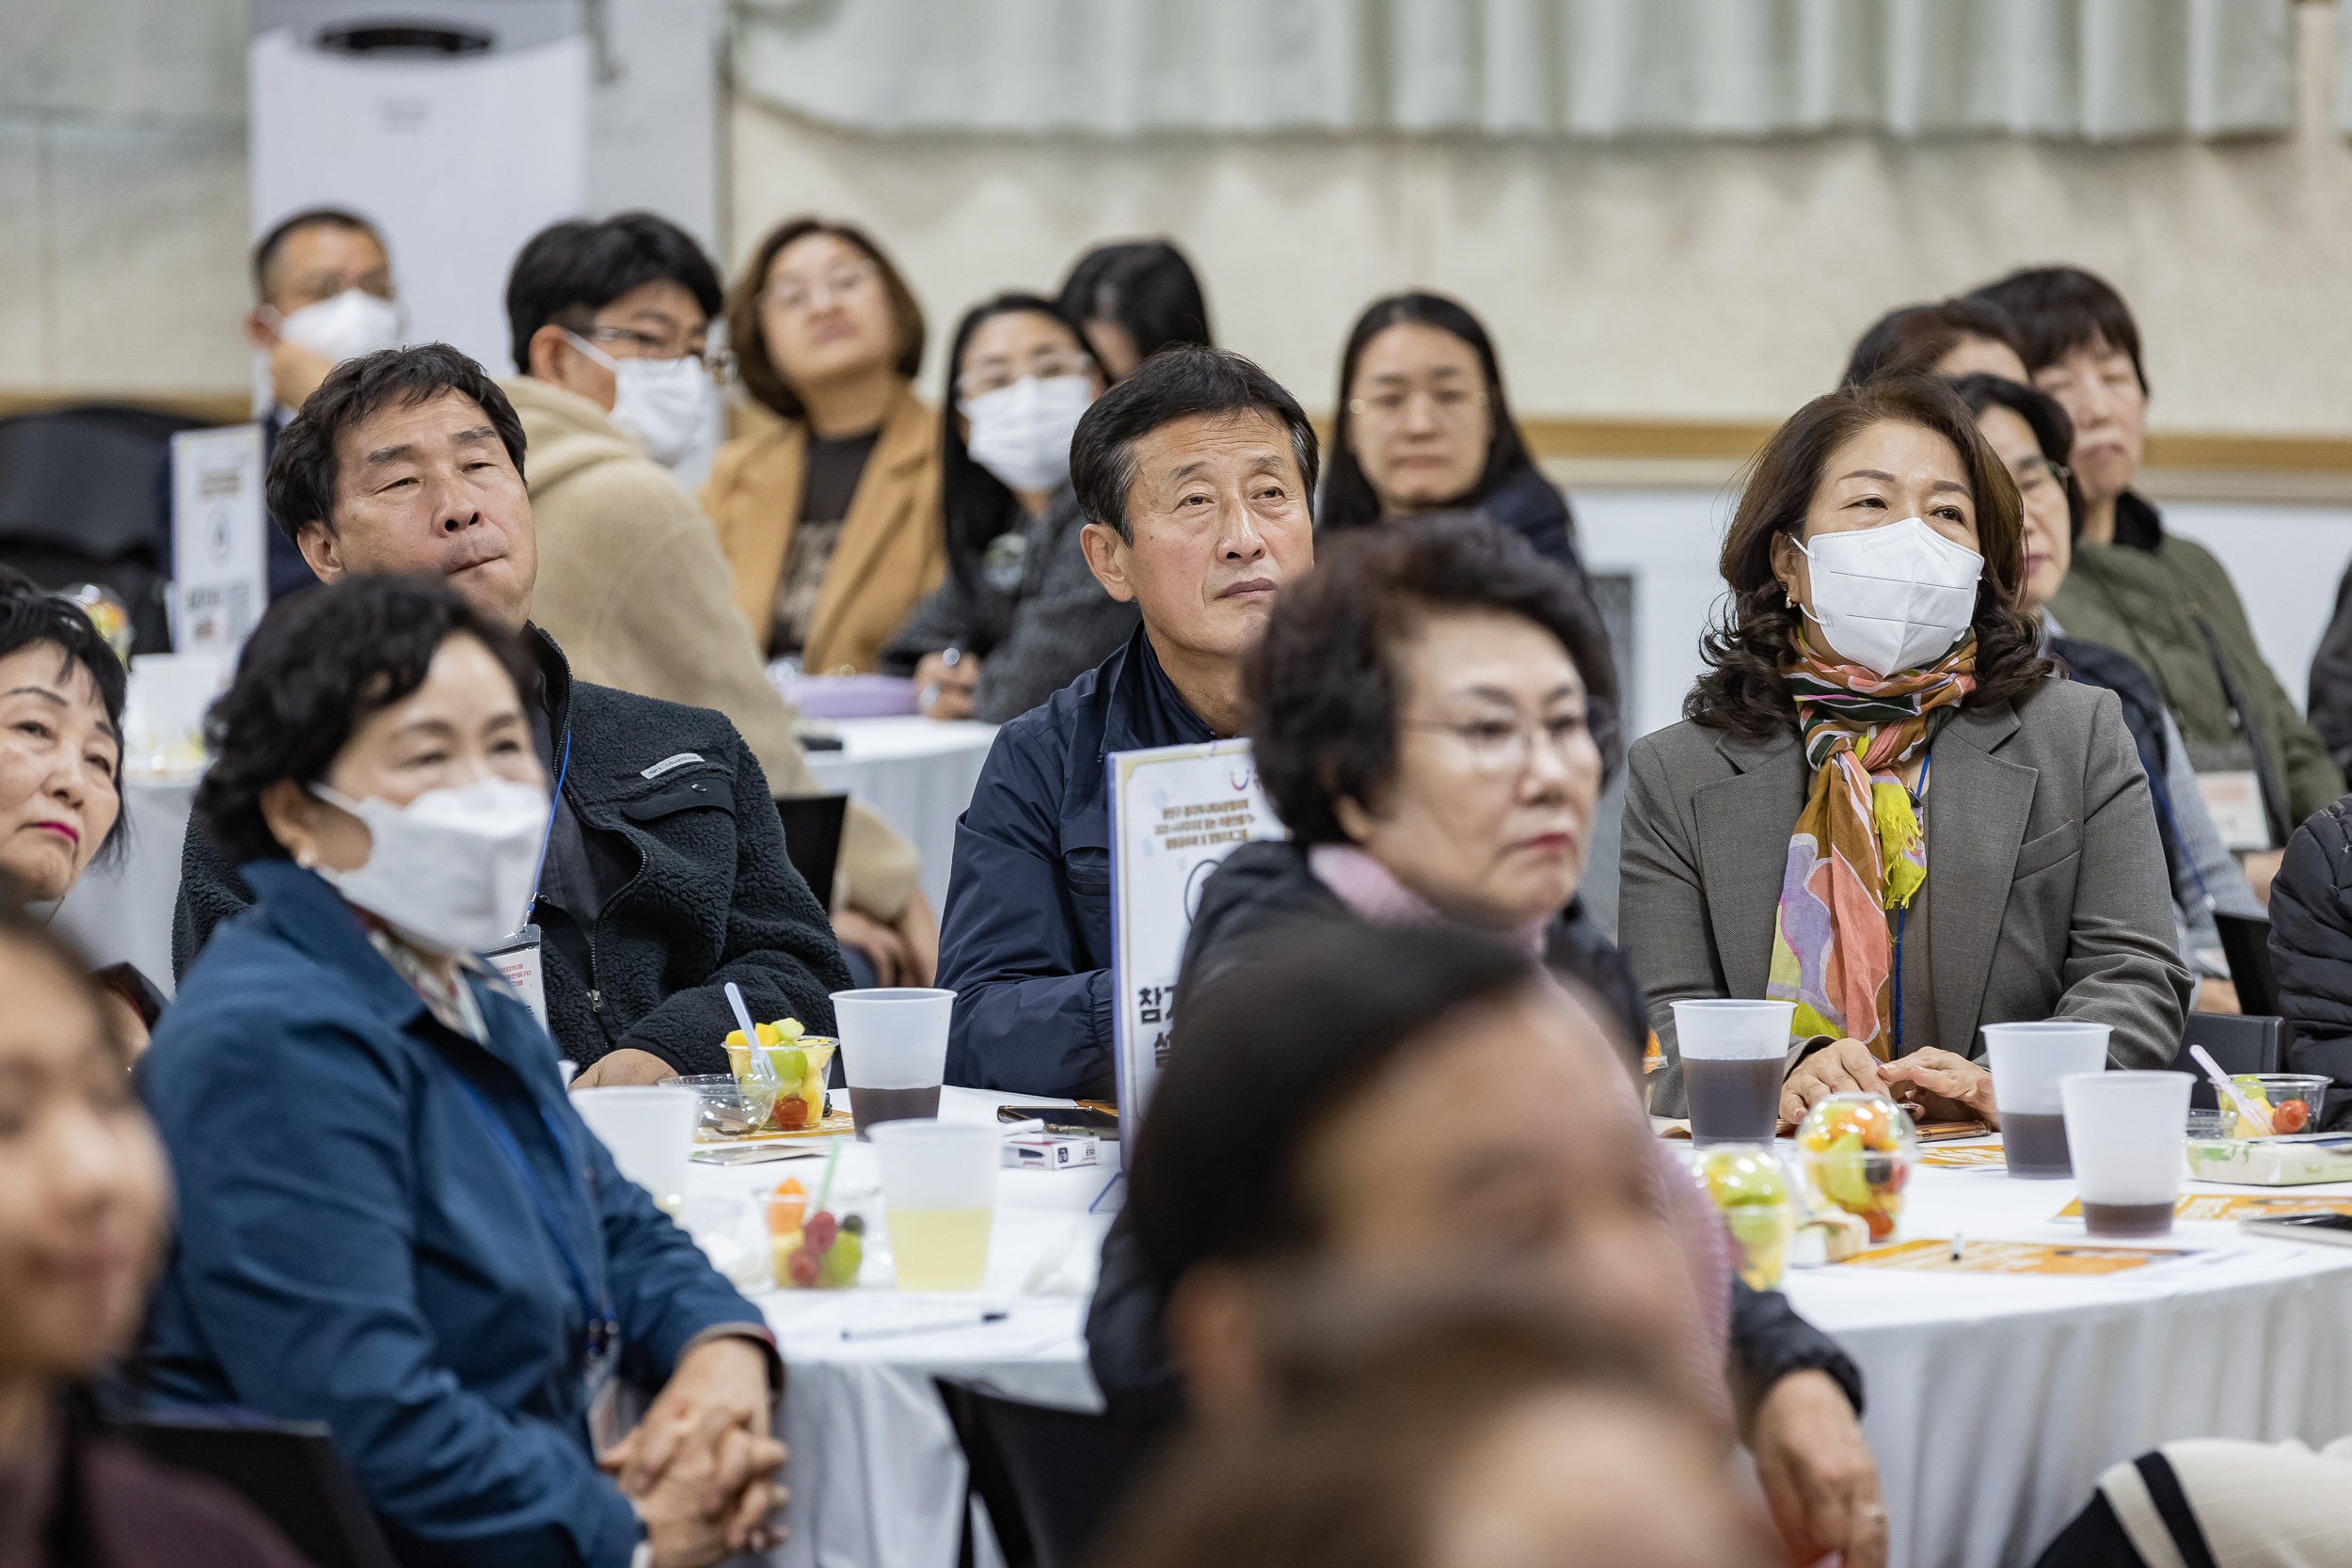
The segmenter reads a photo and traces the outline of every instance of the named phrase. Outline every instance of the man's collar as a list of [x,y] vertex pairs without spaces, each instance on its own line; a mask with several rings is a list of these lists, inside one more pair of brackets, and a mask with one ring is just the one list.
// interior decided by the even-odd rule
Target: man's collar
[[546,712],[552,735],[563,736],[568,728],[568,706],[574,681],[566,657],[549,634],[534,624],[526,623],[523,635],[539,676],[534,691],[525,694],[527,701]]

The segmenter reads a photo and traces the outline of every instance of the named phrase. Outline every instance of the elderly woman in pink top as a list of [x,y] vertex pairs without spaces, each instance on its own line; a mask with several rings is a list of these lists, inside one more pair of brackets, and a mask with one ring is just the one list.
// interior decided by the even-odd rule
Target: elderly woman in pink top
[[[1625,958],[1577,902],[1601,785],[1622,762],[1617,686],[1601,619],[1581,585],[1514,534],[1473,513],[1406,515],[1320,546],[1316,569],[1281,596],[1245,676],[1259,776],[1292,841],[1241,845],[1207,881],[1189,939],[1178,1005],[1289,924],[1319,917],[1470,927],[1520,947],[1591,998],[1627,1069],[1627,1105],[1647,1033],[1645,999]],[[1859,1434],[1860,1383],[1849,1360],[1779,1297],[1731,1284],[1728,1372],[1746,1439],[1794,1561],[1841,1549],[1851,1568],[1883,1562],[1886,1533],[1874,1466]],[[1673,1199],[1681,1225],[1712,1227],[1681,1193]]]

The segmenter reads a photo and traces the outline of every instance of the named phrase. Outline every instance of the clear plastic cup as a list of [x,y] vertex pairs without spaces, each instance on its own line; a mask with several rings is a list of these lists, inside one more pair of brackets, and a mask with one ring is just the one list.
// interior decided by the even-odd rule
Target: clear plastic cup
[[2073,1174],[2058,1084],[2067,1075],[2098,1073],[2106,1067],[2110,1031],[2109,1025],[2070,1021],[1994,1023],[1981,1028],[2001,1125],[2008,1175],[2025,1179],[2063,1179]]
[[2184,1172],[2187,1101],[2194,1080],[2188,1074],[2159,1070],[2112,1070],[2064,1076],[2059,1085],[2067,1138],[2087,1230],[2092,1235],[2115,1238],[2160,1237],[2169,1233]]
[[573,1090],[569,1099],[583,1121],[607,1148],[622,1175],[644,1188],[660,1207],[675,1217],[681,1212],[701,1101],[692,1088],[652,1085],[618,1085]]
[[845,1082],[858,1134],[864,1138],[874,1125],[899,1119],[935,1117],[944,1074],[950,1015],[955,991],[938,989],[893,988],[848,990],[832,993]]
[[1692,1141],[1700,1145],[1729,1142],[1772,1142],[1777,1128],[1777,1110],[1795,1004],[1783,1001],[1708,999],[1673,1003],[1678,1055],[1682,1063]]
[[873,1130],[898,1288],[914,1291],[971,1291],[979,1289],[985,1278],[1002,1141],[1000,1130],[991,1123],[906,1119],[885,1122]]

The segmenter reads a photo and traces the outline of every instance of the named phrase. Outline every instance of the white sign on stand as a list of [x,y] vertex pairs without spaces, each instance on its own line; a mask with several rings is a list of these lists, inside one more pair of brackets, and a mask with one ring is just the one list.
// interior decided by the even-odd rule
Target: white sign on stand
[[263,495],[262,432],[259,424],[183,432],[172,436],[173,639],[176,651],[235,654],[267,606],[266,541],[267,519]]
[[1110,753],[1107,759],[1111,827],[1115,1069],[1124,1151],[1137,1126],[1156,1078],[1165,1062],[1184,946],[1205,883],[1215,865],[1242,842],[1288,836],[1260,788],[1248,741],[1229,740]]

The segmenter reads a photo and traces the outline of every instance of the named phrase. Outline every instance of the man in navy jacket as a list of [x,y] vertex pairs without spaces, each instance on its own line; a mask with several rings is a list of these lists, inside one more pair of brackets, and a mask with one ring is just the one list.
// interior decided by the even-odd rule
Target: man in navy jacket
[[1311,498],[1317,478],[1317,437],[1295,400],[1260,368],[1239,355],[1179,344],[1158,353],[1089,408],[1073,437],[1070,470],[1087,523],[1080,539],[1090,568],[1112,597],[1138,605],[1142,628],[1102,665],[1000,731],[959,829],[944,923],[939,985],[956,990],[946,1076],[953,1083],[1041,1096],[1107,1097],[1113,1082],[1109,844],[1106,758],[1112,752],[1210,740],[1242,731],[1241,661],[1260,639],[1277,589],[1312,564]]

